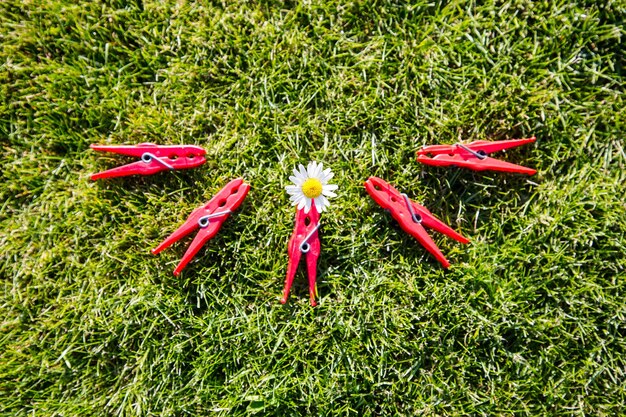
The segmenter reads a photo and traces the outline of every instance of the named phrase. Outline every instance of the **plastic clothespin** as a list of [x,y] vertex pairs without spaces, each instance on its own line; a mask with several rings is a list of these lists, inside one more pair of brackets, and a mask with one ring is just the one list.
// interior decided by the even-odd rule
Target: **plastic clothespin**
[[142,160],[98,173],[92,175],[90,179],[94,180],[105,178],[120,177],[134,175],[151,175],[162,171],[169,170],[190,169],[204,164],[206,161],[205,156],[206,152],[202,147],[191,145],[167,146],[158,145],[150,143],[144,143],[137,145],[90,145],[91,149],[98,151],[107,152],[137,157]]
[[294,230],[288,244],[288,254],[289,258],[285,284],[281,303],[286,303],[301,257],[304,254],[306,258],[307,270],[309,284],[310,302],[311,306],[316,306],[317,289],[316,286],[317,262],[320,254],[321,248],[318,232],[320,216],[313,200],[309,214],[304,213],[304,209],[296,210],[296,214]]
[[408,233],[420,242],[445,268],[449,267],[449,263],[437,246],[425,230],[424,226],[431,228],[447,236],[465,244],[469,242],[469,240],[455,231],[432,215],[430,211],[423,206],[410,200],[406,194],[401,194],[393,187],[378,177],[370,177],[364,184],[367,191],[374,201],[382,207],[390,212],[393,217],[400,225],[403,230]]
[[[532,138],[498,141],[475,141],[468,144],[440,145],[424,146],[418,153],[417,161],[428,165],[439,166],[446,166],[453,165],[468,168],[477,171],[489,170],[534,175],[536,170],[496,159],[486,156],[490,153],[515,147],[534,142],[537,138],[531,137]],[[427,155],[435,155],[432,158]]]
[[192,212],[187,221],[155,248],[151,252],[156,255],[157,254],[171,245],[199,228],[200,230],[183,256],[180,262],[174,271],[174,275],[178,276],[180,273],[198,252],[202,246],[216,235],[224,222],[229,216],[234,211],[239,207],[245,198],[251,186],[243,182],[244,180],[240,178],[231,181],[211,199],[208,203]]

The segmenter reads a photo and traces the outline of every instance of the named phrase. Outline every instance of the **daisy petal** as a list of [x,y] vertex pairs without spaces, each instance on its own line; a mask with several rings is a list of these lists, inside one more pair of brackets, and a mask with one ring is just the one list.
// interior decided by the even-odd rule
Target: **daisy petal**
[[301,198],[297,200],[292,204],[295,205],[300,209],[305,206],[305,198]]
[[322,194],[325,196],[330,197],[335,197],[338,195],[332,191],[330,191],[325,185],[322,190]]
[[301,164],[299,166],[299,171],[300,177],[304,180],[308,178],[307,171],[305,167]]
[[323,173],[325,180],[328,181],[334,177],[334,173],[332,172],[330,168],[327,168]]
[[324,195],[320,196],[321,199],[325,209],[329,207],[330,206],[330,202],[329,201]]
[[315,172],[314,171],[315,177],[316,178],[320,179],[320,174],[322,171],[322,167],[321,163],[316,163]]
[[315,206],[320,214],[321,213],[323,212],[325,208],[324,203],[322,199],[324,197],[320,196],[319,196],[314,199],[315,205]]
[[322,163],[318,163],[315,170],[315,178],[321,179],[321,175],[323,171],[323,165]]
[[301,188],[298,186],[294,185],[290,185],[285,187],[287,193],[291,195],[297,194],[297,193],[301,192]]
[[298,167],[295,167],[293,170],[293,176],[300,179],[302,178],[301,175],[301,173]]
[[309,198],[305,198],[304,200],[305,204],[304,209],[305,214],[308,214],[311,208],[311,206],[312,200]]
[[291,182],[297,186],[301,186],[304,181],[304,180],[300,178],[297,176],[290,176],[289,178]]
[[334,184],[327,184],[323,186],[323,189],[330,190],[328,191],[333,191],[338,189],[338,185]]

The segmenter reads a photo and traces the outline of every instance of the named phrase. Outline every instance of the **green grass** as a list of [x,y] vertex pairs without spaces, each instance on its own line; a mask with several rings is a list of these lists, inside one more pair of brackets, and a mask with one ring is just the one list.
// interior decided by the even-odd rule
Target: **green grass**
[[[508,415],[619,415],[626,409],[626,150],[624,2],[523,1],[380,2],[188,2],[5,0],[0,3],[0,144],[2,176],[0,187],[0,414],[9,416],[174,415]],[[293,166],[310,160],[322,161],[335,171],[340,194],[322,220],[318,285],[321,306],[309,307],[305,271],[300,269],[288,305],[279,304],[287,261],[286,247],[295,217],[284,189]],[[148,252],[231,179],[242,176],[253,186],[244,204],[178,279],[171,274],[190,238],[155,257]],[[384,178],[473,240],[466,246],[432,232],[452,266],[447,272],[368,197],[361,183],[371,174]],[[208,163],[196,170],[94,182],[88,175],[130,160],[88,150],[91,143],[133,144],[144,142],[198,144],[208,149]],[[424,144],[534,136],[537,142],[496,157],[538,169],[534,177],[421,166],[415,160],[415,152]]]

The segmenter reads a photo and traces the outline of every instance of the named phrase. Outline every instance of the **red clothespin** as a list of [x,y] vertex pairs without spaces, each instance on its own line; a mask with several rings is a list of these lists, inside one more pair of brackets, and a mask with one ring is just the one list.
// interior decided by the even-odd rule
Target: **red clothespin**
[[294,230],[288,244],[288,254],[289,258],[285,284],[281,303],[286,303],[301,257],[304,254],[306,258],[308,279],[309,283],[310,303],[312,307],[317,305],[315,299],[317,295],[316,281],[317,263],[320,253],[321,247],[318,233],[320,216],[313,201],[311,208],[308,214],[304,213],[304,209],[296,210],[296,217]]
[[91,149],[98,151],[108,152],[137,157],[142,160],[98,173],[91,176],[92,180],[107,178],[135,175],[150,175],[167,170],[190,169],[204,164],[206,160],[204,156],[206,152],[202,147],[191,145],[169,146],[163,146],[150,143],[144,143],[137,145],[90,145]]
[[239,178],[231,181],[211,199],[208,203],[192,212],[187,221],[155,248],[150,252],[157,254],[171,245],[199,228],[201,228],[189,247],[178,265],[174,271],[174,275],[179,275],[180,273],[197,253],[203,245],[216,235],[224,222],[229,216],[234,211],[239,207],[245,198],[251,186],[243,182],[243,179]]
[[401,194],[393,187],[378,177],[370,177],[365,183],[365,187],[369,195],[383,208],[389,211],[393,217],[400,225],[403,230],[411,235],[419,241],[445,268],[449,267],[449,263],[424,228],[424,226],[431,228],[439,232],[464,244],[470,241],[433,216],[428,209],[421,205],[410,200],[406,194]]
[[[445,166],[454,165],[471,169],[477,171],[489,170],[534,175],[536,170],[496,159],[486,156],[490,153],[515,147],[534,142],[537,138],[531,137],[532,138],[498,141],[475,141],[468,144],[440,145],[436,145],[426,146],[419,150],[417,160],[422,163],[429,165],[440,166]],[[432,158],[427,155],[435,155]]]

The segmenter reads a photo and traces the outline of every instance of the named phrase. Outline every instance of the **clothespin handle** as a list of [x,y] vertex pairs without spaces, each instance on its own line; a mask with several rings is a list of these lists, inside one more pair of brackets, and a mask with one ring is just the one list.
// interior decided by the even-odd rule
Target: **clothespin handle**
[[440,145],[434,145],[426,146],[417,152],[417,161],[426,165],[439,166],[447,166],[452,165],[466,168],[478,171],[490,170],[495,171],[526,174],[531,175],[535,174],[536,170],[489,157],[488,154],[534,142],[537,138],[531,137],[532,138],[498,141],[475,141],[468,144]]
[[450,265],[446,258],[423,227],[429,227],[463,243],[469,242],[469,240],[456,232],[438,219],[423,206],[412,201],[404,194],[402,194],[392,186],[383,180],[377,177],[370,177],[365,183],[366,190],[372,198],[377,203],[383,208],[389,211],[392,216],[399,224],[402,229],[416,239],[446,268]]
[[310,305],[316,306],[317,289],[316,286],[317,262],[320,254],[321,248],[318,231],[320,215],[313,201],[310,212],[305,214],[304,209],[296,210],[296,216],[294,230],[288,244],[288,264],[284,289],[281,303],[286,303],[302,254],[306,256],[307,272],[309,285]]
[[140,158],[146,153],[151,153],[158,157],[166,157],[169,159],[174,160],[181,157],[191,157],[202,156],[206,154],[206,151],[201,147],[194,145],[160,145],[152,143],[143,143],[135,145],[103,145],[91,144],[90,148],[96,151],[112,153]]
[[194,210],[183,225],[182,225],[155,248],[150,252],[157,254],[179,240],[196,230],[200,229],[196,236],[173,273],[177,276],[193,258],[206,242],[212,239],[219,231],[225,220],[242,204],[250,189],[250,185],[245,183],[241,177],[230,182],[224,187],[208,202],[203,206]]
[[489,141],[479,140],[466,144],[438,145],[431,145],[425,146],[416,153],[419,155],[432,155],[449,154],[449,156],[460,154],[471,154],[467,149],[476,152],[482,153],[485,155],[495,152],[504,150],[516,147],[535,142],[537,137],[532,137],[530,138],[496,141]]
[[204,156],[206,152],[203,148],[193,145],[184,145],[166,146],[149,143],[145,143],[137,145],[93,145],[89,146],[96,151],[107,152],[136,157],[142,159],[140,161],[118,167],[92,175],[90,179],[95,180],[105,178],[121,177],[132,175],[151,175],[162,171],[169,170],[190,169],[204,164],[206,160]]

